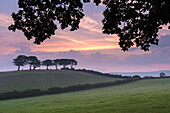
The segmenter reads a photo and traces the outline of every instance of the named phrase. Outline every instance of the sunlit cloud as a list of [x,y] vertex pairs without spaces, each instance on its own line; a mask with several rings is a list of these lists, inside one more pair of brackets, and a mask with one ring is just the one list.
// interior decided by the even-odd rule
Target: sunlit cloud
[[160,26],[162,27],[162,30],[170,30],[168,28],[170,25],[169,23],[168,25],[164,25]]
[[95,45],[91,43],[89,44],[84,45],[83,43],[83,45],[75,44],[73,41],[71,44],[71,42],[68,44],[61,44],[63,45],[57,44],[46,44],[42,46],[35,46],[37,47],[33,48],[33,51],[41,51],[50,52],[65,51],[73,50],[82,51],[96,50],[100,50],[111,49],[119,48],[119,46],[107,45],[99,44],[95,44]]
[[119,37],[116,35],[112,35],[109,37],[105,37],[104,40],[107,41],[114,42],[118,42],[119,41]]
[[[152,49],[148,52],[144,52],[139,49],[133,47],[130,51],[123,52],[118,44],[120,38],[116,35],[107,35],[102,33],[102,21],[103,17],[102,13],[105,7],[101,6],[96,7],[95,5],[91,5],[90,8],[88,6],[85,10],[85,15],[80,24],[80,28],[75,31],[69,31],[69,28],[63,30],[57,29],[54,35],[49,39],[47,39],[39,45],[33,44],[34,39],[28,40],[21,31],[12,32],[7,29],[8,26],[13,23],[11,15],[5,14],[0,13],[0,46],[1,44],[0,50],[1,64],[8,62],[5,66],[0,66],[0,68],[7,66],[6,69],[8,69],[8,64],[12,65],[12,59],[16,57],[16,56],[20,54],[30,55],[34,55],[42,60],[48,58],[54,59],[62,57],[74,58],[79,61],[79,68],[93,69],[105,72],[118,71],[149,71],[161,69],[169,69],[170,65],[170,57],[168,57],[170,52],[169,45],[169,37],[165,35],[170,35],[169,28],[168,30],[168,25],[162,26],[162,30],[159,31],[160,42],[159,46],[150,47]],[[13,7],[17,7],[15,3]],[[90,10],[93,9],[93,11]]]
[[99,32],[97,33],[102,33],[101,27],[102,28],[100,24],[98,22],[87,16],[86,16],[81,20],[80,27],[90,30],[89,31]]
[[4,55],[13,54],[16,50],[20,50],[18,49],[20,48],[14,47],[8,43],[3,41],[1,42],[0,43],[1,47],[0,48],[0,55]]
[[8,27],[9,25],[13,23],[11,16],[4,14],[0,14],[0,26],[4,27]]
[[74,39],[74,37],[66,36],[54,35],[52,36],[54,37],[64,39],[77,43],[84,44],[85,44],[87,43]]
[[170,26],[170,24],[161,26],[163,28],[159,30],[158,37],[160,38],[166,35],[170,35],[169,29],[170,31],[170,29],[167,28]]
[[79,36],[71,37],[73,36],[68,36],[68,35],[64,33],[64,31],[63,30],[62,36],[57,34],[58,35],[53,35],[51,40],[49,40],[41,45],[36,45],[33,49],[33,51],[44,51],[49,52],[66,51],[73,50],[82,51],[99,50],[114,49],[119,48],[119,46],[117,42],[117,38],[109,37],[104,37],[100,39],[92,38],[88,38],[88,35],[84,36],[84,38],[81,37],[79,40]]
[[86,47],[74,48],[73,50],[85,51],[92,50],[102,50],[105,49],[103,50],[108,49],[112,49],[119,48],[117,46],[107,45],[105,46],[102,45],[98,46],[94,46]]
[[159,33],[158,36],[158,38],[160,38],[167,35],[168,34],[163,33]]

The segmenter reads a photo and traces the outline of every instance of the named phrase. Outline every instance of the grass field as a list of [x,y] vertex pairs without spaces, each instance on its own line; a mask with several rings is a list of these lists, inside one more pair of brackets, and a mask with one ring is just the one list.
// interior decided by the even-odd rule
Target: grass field
[[170,113],[170,78],[165,78],[167,79],[148,79],[134,82],[126,84],[109,87],[95,89],[61,94],[51,95],[36,97],[20,99],[8,100],[4,101],[0,101],[0,113]]
[[118,78],[112,78],[104,77],[96,75],[83,72],[71,71],[57,70],[59,71],[54,70],[48,71],[44,71],[40,70],[42,71],[30,71],[12,72],[8,72],[0,73],[0,93],[5,92],[7,92],[15,90],[20,90],[31,89],[35,88],[44,90],[53,87],[63,87],[72,85],[85,84],[89,83],[90,84],[100,83],[109,82],[113,82],[116,80],[121,80]]

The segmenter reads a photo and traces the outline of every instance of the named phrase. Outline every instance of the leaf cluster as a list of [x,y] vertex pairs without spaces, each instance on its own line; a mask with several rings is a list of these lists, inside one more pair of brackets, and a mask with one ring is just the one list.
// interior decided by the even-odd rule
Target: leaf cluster
[[[101,0],[92,0],[97,5],[102,4],[106,7],[103,13],[104,19],[102,20],[103,24],[103,34],[116,34],[120,37],[119,44],[123,51],[127,51],[130,48],[135,45],[145,51],[148,51],[151,45],[151,44],[158,45],[158,33],[159,29],[162,29],[161,25],[166,25],[170,23],[170,0]],[[9,26],[9,30],[15,31],[17,29],[22,31],[29,41],[34,37],[35,39],[34,43],[39,44],[48,38],[55,34],[55,30],[60,26],[61,29],[70,28],[70,31],[73,31],[79,29],[79,24],[84,15],[83,10],[83,3],[87,3],[91,0],[19,0],[18,3],[20,10],[16,13],[12,13],[12,17],[15,23]]]
[[82,19],[84,15],[83,12],[83,2],[82,4],[81,0],[19,0],[18,3],[18,5],[20,9],[18,12],[19,13],[12,13],[12,17],[14,21],[14,25],[13,23],[10,27],[9,25],[9,30],[13,30],[14,31],[17,29],[22,31],[27,38],[29,40],[33,38],[34,36],[35,40],[34,43],[39,44],[45,40],[46,39],[51,37],[51,35],[54,35],[57,28],[57,23],[60,25],[61,29],[64,29],[70,26],[71,27],[70,30],[73,31],[78,29],[79,27],[80,19]]
[[166,0],[105,0],[102,2],[106,5],[106,9],[103,14],[104,15],[103,24],[103,33],[108,34],[116,34],[120,37],[119,42],[120,47],[125,51],[127,50],[134,45],[135,45],[145,51],[148,51],[151,44],[159,45],[158,44],[158,33],[159,29],[162,29],[161,25],[167,25],[170,21],[170,1]]

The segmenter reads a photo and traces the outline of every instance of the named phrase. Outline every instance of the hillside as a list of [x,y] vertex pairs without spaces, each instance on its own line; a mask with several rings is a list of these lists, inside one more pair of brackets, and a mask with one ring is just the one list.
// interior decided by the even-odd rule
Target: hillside
[[35,97],[21,99],[17,99],[2,101],[0,101],[0,112],[3,113],[81,113],[117,113],[169,113],[170,109],[170,78],[165,78],[167,79],[148,79],[134,82],[126,84],[108,87],[82,91],[68,93],[62,94],[51,95]]
[[170,76],[170,70],[160,70],[158,71],[144,72],[109,72],[112,74],[117,74],[125,76],[131,76],[138,75],[142,77],[146,76],[159,77],[161,72],[163,72],[167,75],[165,76]]
[[117,80],[122,80],[119,78],[111,78],[100,76],[97,75],[84,72],[73,71],[67,70],[53,70],[45,71],[47,70],[43,70],[39,71],[30,71],[12,72],[6,72],[0,73],[0,93],[5,92],[7,92],[15,90],[20,90],[31,89],[35,88],[44,90],[53,87],[64,87],[72,85],[85,84],[103,83],[106,82],[113,82]]

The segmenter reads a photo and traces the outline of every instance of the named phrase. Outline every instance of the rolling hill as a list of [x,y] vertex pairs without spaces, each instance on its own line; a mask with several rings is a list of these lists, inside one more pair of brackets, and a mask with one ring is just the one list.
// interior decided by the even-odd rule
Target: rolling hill
[[138,81],[120,85],[108,87],[89,90],[73,92],[68,93],[51,95],[35,97],[19,99],[0,101],[0,113],[88,113],[143,113],[169,113],[170,111],[170,78],[166,78],[162,79],[146,79]]
[[36,71],[30,71],[12,72],[6,72],[0,73],[0,93],[5,92],[7,92],[15,90],[19,90],[34,89],[34,88],[44,90],[53,87],[64,87],[72,85],[85,84],[105,83],[106,82],[113,82],[117,80],[122,80],[119,78],[110,78],[102,76],[99,76],[97,75],[84,72],[73,71],[67,70],[48,70],[50,71],[42,70]]
[[118,74],[124,76],[131,76],[138,75],[142,77],[146,76],[159,77],[161,72],[163,72],[167,75],[165,76],[170,76],[170,70],[160,70],[158,71],[144,72],[110,72],[110,74]]

